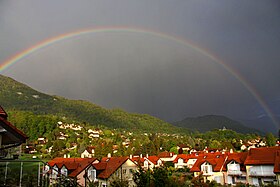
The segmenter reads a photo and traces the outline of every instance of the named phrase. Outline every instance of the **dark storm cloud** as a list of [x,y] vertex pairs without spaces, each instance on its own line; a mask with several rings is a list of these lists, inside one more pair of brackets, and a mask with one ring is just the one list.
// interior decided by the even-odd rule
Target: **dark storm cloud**
[[[260,107],[256,100],[249,92],[231,73],[226,71],[217,63],[189,47],[183,46],[173,41],[143,34],[129,33],[110,33],[89,35],[58,43],[36,53],[8,69],[4,73],[35,88],[49,93],[77,99],[86,99],[98,104],[111,108],[123,108],[128,111],[152,114],[167,120],[177,120],[189,116],[194,116],[208,114],[222,114],[237,118],[244,118],[248,116],[257,116],[264,111],[255,109]],[[187,39],[213,53],[242,75],[270,105],[273,111],[277,102],[272,102],[279,98],[280,89],[279,84],[279,72],[280,66],[279,59],[280,37],[280,4],[278,0],[263,1],[259,0],[253,2],[240,0],[224,1],[193,0],[189,1],[137,1],[125,0],[116,2],[112,1],[31,1],[0,1],[0,62],[16,53],[50,37],[84,28],[92,28],[106,26],[124,26],[154,30]]]

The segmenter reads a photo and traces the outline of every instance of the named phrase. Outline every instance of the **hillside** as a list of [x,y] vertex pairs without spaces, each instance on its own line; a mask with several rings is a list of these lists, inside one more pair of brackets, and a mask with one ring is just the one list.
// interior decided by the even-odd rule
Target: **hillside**
[[255,129],[249,128],[238,122],[224,116],[212,115],[206,115],[206,116],[187,118],[181,121],[176,122],[172,123],[176,126],[190,129],[197,130],[200,132],[206,132],[215,129],[222,129],[225,127],[226,129],[230,129],[240,133],[256,133],[254,132],[261,134],[261,132]]
[[[37,91],[6,76],[0,75],[0,104],[4,107],[6,111],[15,115],[22,116],[23,113],[29,112],[33,115],[49,116],[53,116],[74,121],[81,123],[87,123],[96,126],[104,126],[110,128],[120,128],[134,130],[153,132],[178,132],[179,129],[157,118],[144,114],[136,114],[128,113],[119,109],[115,109],[111,110],[103,108],[99,106],[86,101],[76,100],[71,100],[57,96],[51,96]],[[13,116],[10,116],[10,120],[13,121]]]

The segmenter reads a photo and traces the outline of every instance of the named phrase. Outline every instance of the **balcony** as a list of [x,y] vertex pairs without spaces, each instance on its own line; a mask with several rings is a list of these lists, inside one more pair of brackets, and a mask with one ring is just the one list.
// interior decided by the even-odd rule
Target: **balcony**
[[249,176],[254,177],[261,177],[259,176],[266,177],[275,177],[275,174],[273,172],[269,171],[250,171],[249,174]]
[[242,175],[242,172],[239,170],[228,170],[227,173],[228,175],[237,176]]

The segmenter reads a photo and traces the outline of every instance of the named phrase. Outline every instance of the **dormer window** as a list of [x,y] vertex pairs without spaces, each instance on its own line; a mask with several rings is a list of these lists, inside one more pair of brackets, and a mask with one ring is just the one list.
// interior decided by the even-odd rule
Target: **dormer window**
[[179,158],[178,161],[179,164],[183,164],[183,159],[181,158]]
[[238,162],[237,164],[237,162],[233,160],[234,161],[231,161],[228,165],[228,170],[231,171],[240,171],[240,166]]
[[205,163],[201,165],[201,171],[204,173],[202,174],[207,174],[212,173],[212,165],[210,163],[206,162]]
[[61,172],[61,175],[67,176],[68,171],[66,167],[64,165],[61,169],[60,174]]
[[148,168],[148,161],[146,159],[144,162],[144,167],[147,168]]

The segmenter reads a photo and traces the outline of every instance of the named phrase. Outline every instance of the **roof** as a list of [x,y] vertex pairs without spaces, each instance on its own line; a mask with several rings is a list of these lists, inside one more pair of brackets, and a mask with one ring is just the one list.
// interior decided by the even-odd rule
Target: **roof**
[[0,116],[0,130],[2,127],[3,131],[1,132],[2,136],[2,145],[7,145],[11,144],[24,143],[28,137],[21,131],[4,118],[2,117],[4,116]]
[[52,167],[56,165],[60,170],[64,165],[68,170],[69,172],[69,177],[75,177],[78,175],[95,161],[98,159],[94,158],[61,158],[57,157],[59,158],[54,158],[54,159],[48,162],[48,165]]
[[111,175],[129,159],[128,157],[106,157],[102,158],[101,162],[96,164],[93,164],[93,167],[98,168],[100,168],[101,172],[97,177],[100,178],[104,179],[108,179]]
[[280,151],[280,147],[278,146],[274,146],[276,147],[271,147],[255,148],[251,148],[248,153],[248,155],[245,161],[245,165],[274,165],[275,161],[275,156],[278,151]]
[[93,146],[88,146],[86,149],[88,153],[92,153],[93,150],[94,152],[95,147]]
[[186,161],[190,158],[189,157],[187,154],[181,154],[177,155],[177,156],[173,162],[174,163],[178,163],[178,161],[180,158],[184,160],[184,162],[188,162]]
[[278,149],[275,154],[275,158],[274,169],[274,173],[278,173],[279,175],[280,171],[280,152]]
[[203,163],[210,163],[208,164],[212,165],[213,171],[216,172],[217,172],[224,168],[223,167],[225,160],[227,157],[227,155],[226,154],[216,153],[210,153],[202,155],[202,154],[198,156],[198,159],[193,166],[190,171],[193,172],[200,172],[201,170],[201,168],[200,168]]
[[223,167],[223,171],[226,171],[227,169],[227,164],[228,164],[233,161],[237,162],[238,164],[239,162],[241,172],[242,171],[246,171],[246,167],[245,167],[244,163],[247,157],[248,153],[249,152],[241,152],[239,153],[232,153],[228,154],[228,157]]
[[7,120],[8,115],[7,114],[4,109],[0,106],[0,117],[1,117]]
[[159,159],[160,158],[169,158],[173,157],[174,153],[172,152],[165,151],[158,154]]
[[148,160],[151,162],[155,165],[157,164],[157,162],[160,158],[156,156],[149,156],[144,158]]

